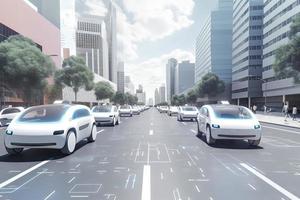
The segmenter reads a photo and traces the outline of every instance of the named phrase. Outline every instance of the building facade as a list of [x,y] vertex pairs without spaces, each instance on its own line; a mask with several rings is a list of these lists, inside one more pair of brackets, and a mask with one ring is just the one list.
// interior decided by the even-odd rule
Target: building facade
[[154,95],[155,102],[155,105],[159,104],[160,102],[161,104],[160,94],[159,96],[159,91],[156,87]]
[[117,83],[118,89],[116,89],[120,92],[124,93],[125,91],[125,79],[124,66],[124,62],[120,62],[118,64],[118,68],[117,76],[118,78]]
[[141,85],[139,85],[138,89],[136,91],[136,96],[138,99],[138,103],[142,103],[142,104],[146,105],[147,101],[146,103],[146,94],[143,90],[143,86]]
[[180,63],[179,63],[176,69],[175,82],[175,94],[178,95],[182,93],[188,89],[193,87],[194,86],[195,70],[195,65],[194,63],[190,63],[190,61],[184,61]]
[[135,94],[135,87],[131,80],[130,76],[125,76],[125,92],[127,92],[133,95]]
[[290,26],[295,16],[300,14],[300,2],[293,0],[274,0],[270,1],[268,0],[264,0],[264,18],[263,22],[264,26],[263,33],[264,37],[263,42],[263,84],[262,88],[263,92],[263,96],[267,97],[266,100],[267,107],[278,110],[282,109],[283,102],[288,102],[290,106],[295,105],[300,106],[300,84],[295,84],[293,78],[280,79],[276,78],[272,67],[275,60],[275,53],[277,48],[288,43],[289,41],[288,34],[289,36]]
[[250,107],[253,104],[260,104],[256,106],[262,106],[262,86],[262,62],[263,28],[263,0],[254,0],[244,1],[234,0],[233,9],[233,17],[232,60],[232,99],[238,104]]
[[232,32],[233,0],[219,0],[217,10],[211,12],[206,22],[202,28],[197,38],[196,43],[196,52],[195,59],[196,57],[195,70],[195,83],[197,83],[208,73],[212,73],[216,74],[219,78],[225,82],[226,86],[225,92],[221,95],[223,99],[231,99],[232,63]]
[[160,86],[159,91],[160,103],[162,103],[166,102],[166,89],[165,85],[161,85],[163,86]]
[[175,95],[175,80],[177,64],[178,64],[176,59],[172,58],[170,59],[169,59],[167,64],[166,67],[166,83],[167,99],[166,99],[168,103],[172,103],[171,102],[173,95]]

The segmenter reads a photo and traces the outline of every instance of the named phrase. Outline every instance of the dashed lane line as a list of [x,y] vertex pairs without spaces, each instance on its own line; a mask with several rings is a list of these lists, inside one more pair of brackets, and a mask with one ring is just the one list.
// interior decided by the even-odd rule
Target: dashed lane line
[[287,197],[292,200],[300,200],[299,197],[296,196],[279,185],[256,170],[245,163],[240,163],[240,165],[259,178],[272,187]]
[[153,135],[154,133],[153,129],[152,131],[151,129],[149,132],[149,135]]
[[142,195],[141,200],[151,200],[151,169],[150,165],[144,165],[143,174],[142,192]]
[[103,129],[100,130],[96,133],[99,134],[103,132],[105,130]]
[[54,196],[55,191],[56,190],[53,191],[43,199],[46,200],[50,199],[53,194]]

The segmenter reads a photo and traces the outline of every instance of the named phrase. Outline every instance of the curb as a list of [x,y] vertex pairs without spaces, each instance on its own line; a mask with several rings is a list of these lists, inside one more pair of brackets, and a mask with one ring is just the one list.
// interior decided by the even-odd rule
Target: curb
[[263,123],[275,125],[289,128],[300,129],[300,126],[298,127],[287,125],[274,123],[272,122],[268,122],[262,121],[258,120]]

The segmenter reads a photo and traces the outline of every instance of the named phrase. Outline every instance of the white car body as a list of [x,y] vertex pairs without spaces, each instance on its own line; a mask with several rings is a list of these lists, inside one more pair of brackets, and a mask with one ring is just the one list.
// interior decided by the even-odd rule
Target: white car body
[[7,107],[9,108],[4,108],[4,109],[0,111],[0,127],[3,126],[8,126],[11,121],[25,109],[22,107]]
[[124,105],[119,107],[119,112],[120,116],[128,116],[132,117],[133,113],[132,112],[132,106],[128,105]]
[[9,154],[18,154],[22,152],[24,148],[38,148],[57,149],[61,149],[63,153],[68,154],[72,153],[75,149],[77,143],[84,139],[88,138],[91,142],[95,141],[97,133],[94,117],[92,116],[88,107],[80,105],[70,105],[59,104],[55,105],[47,105],[30,107],[24,111],[11,122],[6,131],[4,140],[5,146]]
[[132,113],[135,115],[139,115],[140,113],[141,112],[139,107],[137,106],[133,106],[132,109]]
[[198,130],[198,135],[203,133],[206,137],[207,143],[210,144],[214,143],[218,139],[243,140],[248,140],[250,145],[256,146],[259,144],[262,135],[261,130],[261,126],[255,115],[247,108],[242,106],[228,105],[204,105],[200,110],[200,112],[197,118]]
[[169,106],[160,106],[160,111],[159,109],[160,113],[167,113],[169,108],[167,107]]
[[178,121],[188,120],[192,120],[197,119],[198,112],[199,112],[197,108],[193,106],[180,106],[179,108],[177,117]]
[[177,115],[179,110],[178,107],[174,106],[170,106],[168,110],[168,115],[171,116],[176,114]]
[[106,105],[102,105],[100,106],[94,106],[91,111],[92,111],[92,115],[93,115],[97,124],[109,124],[113,126],[118,125],[120,121],[120,117],[118,108],[116,106]]

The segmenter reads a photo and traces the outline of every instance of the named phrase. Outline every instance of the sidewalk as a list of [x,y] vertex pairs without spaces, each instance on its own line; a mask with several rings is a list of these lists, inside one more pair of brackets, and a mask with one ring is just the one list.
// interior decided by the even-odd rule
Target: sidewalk
[[269,123],[283,126],[296,128],[300,128],[300,122],[298,118],[297,121],[293,121],[292,118],[287,118],[287,121],[284,121],[284,117],[282,116],[276,116],[268,114],[264,115],[265,114],[256,114],[257,119],[261,122]]

